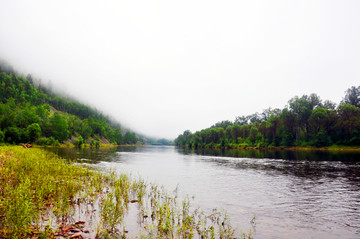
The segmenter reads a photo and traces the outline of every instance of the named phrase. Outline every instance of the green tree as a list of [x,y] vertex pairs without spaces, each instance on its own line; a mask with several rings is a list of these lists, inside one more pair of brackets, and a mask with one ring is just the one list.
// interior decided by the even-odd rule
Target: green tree
[[240,126],[248,124],[249,120],[249,118],[245,116],[238,116],[237,118],[236,116],[235,123],[238,124]]
[[296,96],[289,101],[289,106],[292,113],[294,113],[296,121],[296,145],[298,145],[298,141],[300,140],[300,131],[303,130],[306,132],[308,131],[308,118],[310,117],[312,110],[314,106],[318,102],[314,102],[308,101],[308,96],[304,95],[304,96],[300,98]]
[[309,125],[312,132],[316,134],[321,130],[327,130],[329,126],[330,120],[329,114],[329,110],[325,108],[321,107],[317,107],[317,108],[313,110],[309,118]]
[[85,120],[81,121],[77,129],[76,130],[85,140],[89,138],[93,133],[92,129],[88,123],[88,120],[87,119],[83,119]]
[[259,131],[258,131],[257,127],[253,126],[252,126],[250,130],[250,132],[249,139],[252,144],[253,145],[254,145],[257,139]]
[[0,130],[0,143],[3,143],[5,138],[5,136],[4,132]]
[[211,128],[218,128],[220,127],[225,129],[229,126],[233,125],[233,123],[231,121],[227,120],[225,121],[217,122],[216,124],[210,127]]
[[337,105],[333,102],[329,100],[325,100],[322,105],[322,107],[327,109],[330,110],[335,110],[336,106]]
[[84,140],[81,135],[75,140],[74,144],[78,147],[82,147],[81,146],[84,142]]
[[34,123],[32,124],[27,127],[27,131],[30,142],[33,142],[37,140],[41,135],[41,129],[39,125],[40,124]]
[[121,135],[121,130],[119,129],[115,129],[114,134],[115,141],[117,145],[119,145],[123,144],[124,138],[122,134]]
[[50,118],[52,129],[52,135],[57,139],[62,142],[67,139],[69,138],[68,121],[67,123],[66,116],[62,115],[61,115],[57,112],[55,112],[51,119]]
[[360,107],[360,86],[357,87],[353,86],[352,87],[346,90],[345,93],[346,94],[343,101],[345,102],[343,103],[354,105],[352,106]]
[[345,131],[345,137],[350,138],[354,130],[360,126],[360,108],[350,104],[343,104],[338,107],[338,115],[339,117],[337,125],[344,133]]
[[23,129],[15,127],[8,127],[5,132],[5,138],[6,142],[8,142],[13,144],[26,143],[27,141],[27,136],[26,131],[23,130]]
[[322,129],[315,135],[314,140],[314,146],[319,147],[323,147],[328,146],[332,143],[330,138],[326,131],[323,129]]
[[241,127],[236,123],[235,123],[231,129],[231,136],[232,138],[235,143],[238,143],[238,139],[240,136]]
[[124,138],[124,142],[127,144],[136,144],[138,140],[135,134],[129,131],[125,133]]

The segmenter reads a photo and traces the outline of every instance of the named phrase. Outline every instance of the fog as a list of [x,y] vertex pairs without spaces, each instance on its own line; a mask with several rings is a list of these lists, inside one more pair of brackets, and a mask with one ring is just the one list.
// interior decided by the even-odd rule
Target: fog
[[234,120],[236,116],[252,114],[269,107],[283,108],[293,96],[316,93],[324,100],[329,99],[339,104],[346,89],[360,83],[360,1],[315,1],[231,1],[192,0],[172,1],[167,0],[101,1],[76,1],[1,0],[0,15],[0,57],[6,60],[18,70],[52,82],[53,87],[66,92],[112,116],[125,126],[137,132],[156,137],[174,138],[188,128],[193,131],[208,127],[221,120]]

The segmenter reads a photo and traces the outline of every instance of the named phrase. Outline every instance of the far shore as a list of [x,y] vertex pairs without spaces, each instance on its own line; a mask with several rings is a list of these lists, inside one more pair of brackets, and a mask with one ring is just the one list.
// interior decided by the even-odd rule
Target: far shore
[[309,147],[293,146],[289,147],[281,146],[266,146],[261,147],[251,146],[227,146],[223,147],[219,146],[205,146],[203,147],[198,147],[198,149],[204,148],[207,149],[223,149],[227,150],[228,149],[249,150],[275,150],[280,151],[284,150],[291,151],[360,151],[360,145],[359,147],[349,146],[339,146],[319,147]]

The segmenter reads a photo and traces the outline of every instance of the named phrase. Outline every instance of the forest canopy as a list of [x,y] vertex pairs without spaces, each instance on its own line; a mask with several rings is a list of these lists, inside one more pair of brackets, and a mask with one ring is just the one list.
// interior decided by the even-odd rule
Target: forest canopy
[[122,129],[118,123],[112,121],[101,113],[96,110],[73,99],[55,93],[48,88],[37,82],[29,75],[26,77],[22,77],[15,73],[10,66],[2,65],[0,67],[0,143],[20,144],[21,143],[36,143],[42,145],[58,145],[67,141],[71,141],[78,145],[85,143],[96,145],[100,144],[100,142],[116,144],[129,144],[144,143],[144,138],[139,136],[132,132]]
[[337,107],[335,103],[328,100],[323,101],[317,94],[304,95],[300,97],[296,96],[288,101],[288,105],[281,109],[274,109],[270,108],[266,109],[261,113],[256,113],[246,116],[238,116],[233,122],[228,120],[219,122],[208,128],[193,133],[188,130],[178,136],[175,140],[176,145],[196,148],[199,147],[228,147],[251,146],[257,147],[278,146],[299,146],[306,147],[310,146],[321,147],[325,147],[333,145],[360,146],[360,86],[357,87],[353,86],[346,91],[343,99]]

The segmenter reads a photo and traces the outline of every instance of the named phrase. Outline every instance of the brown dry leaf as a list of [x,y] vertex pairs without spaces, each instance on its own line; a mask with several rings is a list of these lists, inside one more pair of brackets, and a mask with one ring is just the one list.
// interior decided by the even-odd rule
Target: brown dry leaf
[[68,227],[64,227],[61,229],[63,232],[67,232],[73,228],[72,226],[66,226]]
[[70,239],[72,239],[79,238],[79,239],[83,238],[81,234],[81,231],[80,233],[76,233],[71,236],[70,235]]

